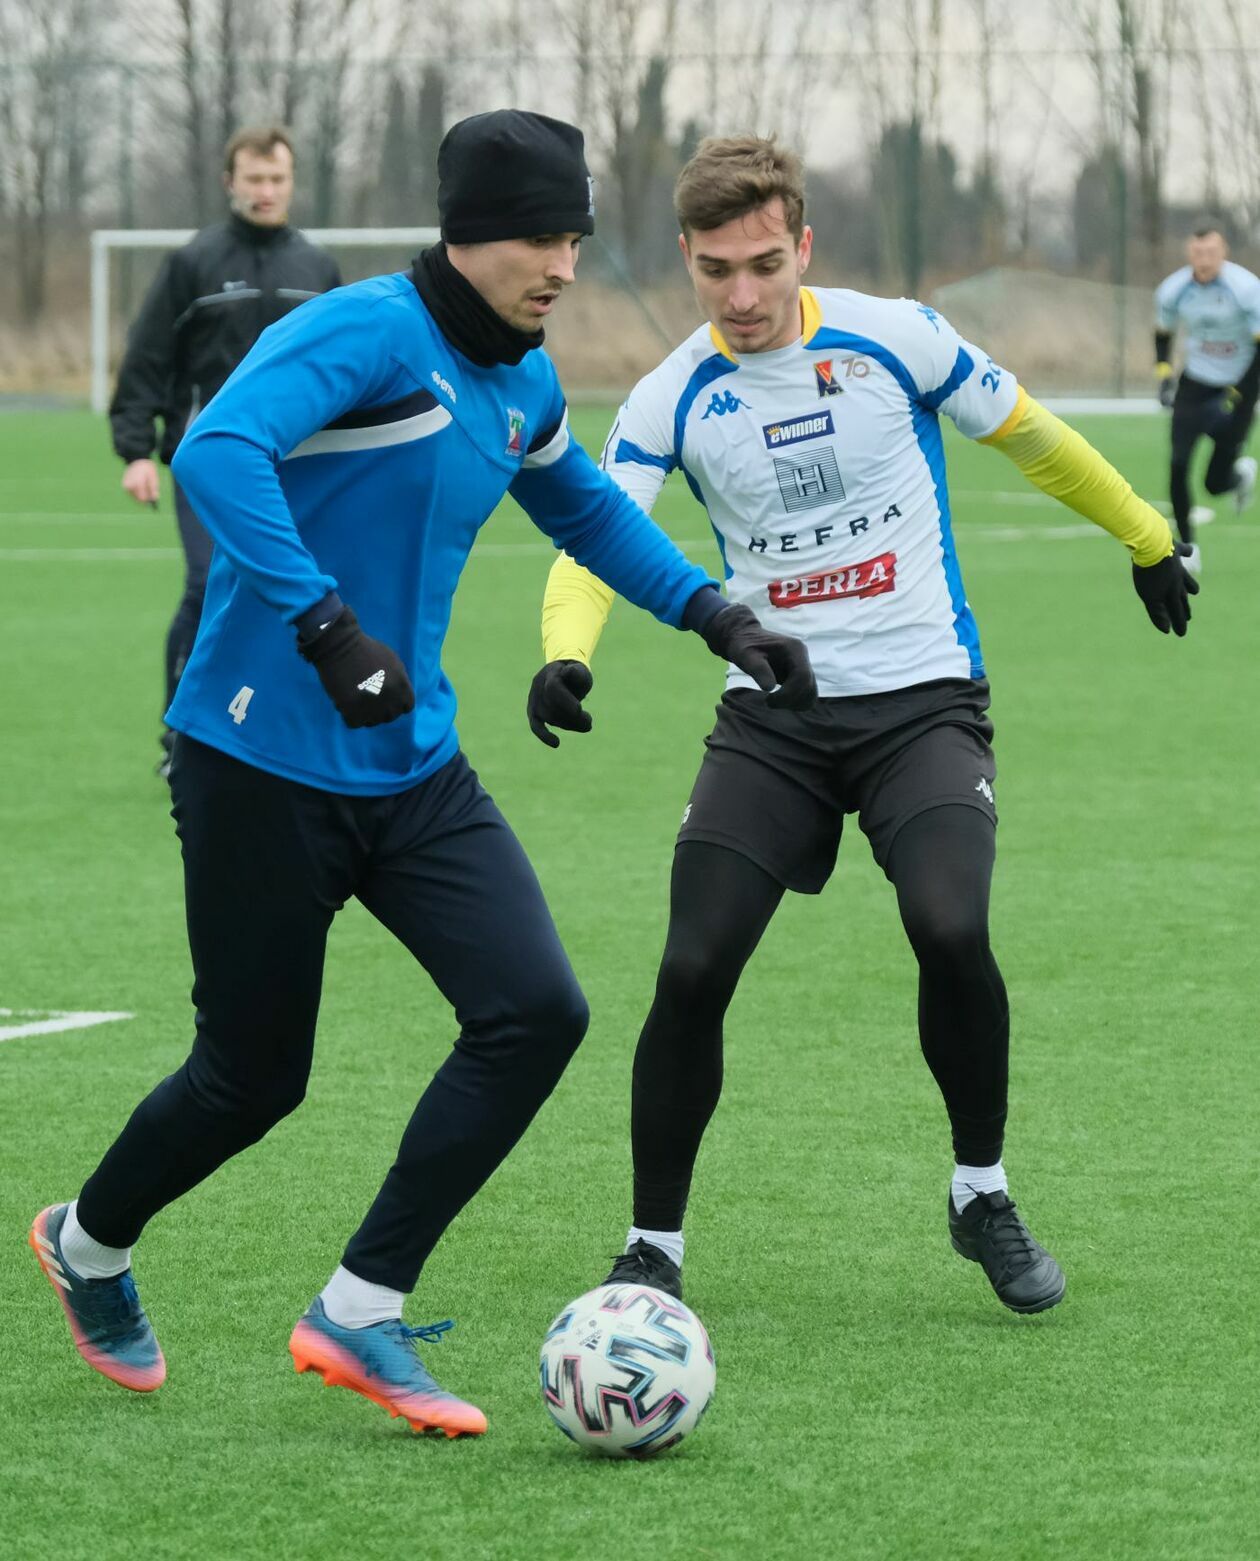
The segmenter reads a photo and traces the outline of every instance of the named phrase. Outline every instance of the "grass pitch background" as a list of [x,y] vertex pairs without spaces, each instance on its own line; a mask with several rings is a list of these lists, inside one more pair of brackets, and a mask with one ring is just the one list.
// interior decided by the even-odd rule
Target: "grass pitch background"
[[[643,1467],[585,1459],[550,1427],[536,1389],[536,1348],[553,1312],[600,1277],[628,1219],[629,1062],[663,940],[671,846],[722,676],[702,648],[619,603],[596,660],[595,733],[548,752],[527,733],[522,702],[539,658],[537,608],[551,550],[514,508],[495,517],[466,571],[448,647],[465,749],[531,851],[594,1015],[588,1042],[525,1141],[440,1246],[408,1311],[411,1322],[456,1316],[460,1327],[428,1356],[440,1379],[485,1407],[492,1429],[481,1443],[418,1440],[364,1401],[293,1374],[284,1342],[376,1189],[413,1102],[453,1038],[450,1014],[411,958],[354,904],[334,925],[312,1087],[303,1110],[153,1223],[137,1253],[137,1278],[169,1359],[170,1381],[151,1399],[125,1394],[87,1370],[23,1241],[32,1213],[74,1193],[138,1098],[182,1060],[192,1033],[179,861],[155,760],[162,641],[181,581],[168,490],[158,516],[128,508],[102,423],[85,414],[10,414],[0,430],[0,1007],[134,1010],[127,1023],[0,1043],[0,1262],[7,1328],[0,1386],[0,1554],[17,1557],[478,1557],[1231,1558],[1256,1554],[1257,1008],[1258,645],[1255,616],[1260,520],[1221,515],[1203,534],[1204,585],[1188,640],[1162,639],[1147,625],[1119,547],[1032,491],[997,453],[949,440],[959,550],[994,686],[1001,844],[992,923],[1013,1012],[1013,1109],[1007,1156],[1015,1194],[1070,1276],[1066,1303],[1040,1320],[1008,1315],[944,1235],[949,1136],[914,1034],[915,973],[888,888],[853,829],[825,896],[787,898],[729,1015],[726,1095],[704,1147],[689,1221],[688,1294],[716,1342],[719,1394],[702,1430],[676,1454]],[[1164,495],[1166,425],[1133,417],[1079,423],[1148,497]],[[682,488],[669,488],[657,513],[698,560],[713,561],[705,520]],[[590,448],[601,441],[608,412],[589,408],[573,420]]]

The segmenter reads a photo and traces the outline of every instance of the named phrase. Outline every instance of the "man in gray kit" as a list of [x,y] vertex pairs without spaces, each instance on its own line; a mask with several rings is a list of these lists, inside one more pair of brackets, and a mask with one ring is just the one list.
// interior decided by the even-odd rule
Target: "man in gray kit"
[[[1252,500],[1257,474],[1257,460],[1241,454],[1253,420],[1260,381],[1260,356],[1255,347],[1260,334],[1260,277],[1227,259],[1228,245],[1218,227],[1206,221],[1197,227],[1187,244],[1188,263],[1167,277],[1156,291],[1155,353],[1161,405],[1172,410],[1170,499],[1180,540],[1193,545],[1189,472],[1194,447],[1201,436],[1209,437],[1214,449],[1203,480],[1210,495],[1232,492],[1235,509],[1241,514]],[[1171,360],[1173,340],[1178,324],[1185,326],[1184,366],[1180,376],[1175,375]],[[1183,562],[1195,572],[1201,567],[1198,545]]]
[[[189,423],[229,377],[265,328],[304,301],[341,284],[336,261],[287,224],[293,192],[293,150],[286,130],[275,125],[238,130],[227,142],[223,178],[231,212],[226,220],[201,229],[188,244],[165,257],[132,327],[109,413],[114,449],[126,465],[121,486],[138,502],[156,507],[160,489],[154,447],[168,464]],[[184,589],[169,629],[165,649],[165,710],[169,705],[197,632],[212,549],[210,539],[178,483],[174,486],[175,508],[186,568]],[[172,733],[164,729],[158,774],[168,775]],[[159,416],[165,425],[159,442],[154,424]]]

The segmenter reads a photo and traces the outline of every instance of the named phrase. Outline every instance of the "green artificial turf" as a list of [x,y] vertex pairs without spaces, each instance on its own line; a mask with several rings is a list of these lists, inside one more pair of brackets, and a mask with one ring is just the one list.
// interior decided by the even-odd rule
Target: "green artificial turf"
[[[1258,1352],[1254,1302],[1260,1101],[1256,1063],[1260,521],[1227,508],[1203,534],[1204,588],[1186,641],[1159,637],[1146,622],[1119,546],[1032,491],[997,452],[948,440],[959,550],[993,682],[1001,834],[992,926],[1013,1012],[1012,1114],[1006,1158],[1015,1196],[1070,1278],[1064,1305],[1034,1320],[1008,1315],[945,1239],[948,1133],[914,1030],[915,972],[888,887],[852,828],[822,898],[789,897],[749,969],[728,1019],[726,1094],[703,1148],[688,1225],[687,1294],[715,1341],[718,1397],[695,1438],[653,1465],[587,1458],[552,1428],[537,1391],[537,1346],[553,1313],[601,1277],[627,1223],[629,1063],[663,939],[671,846],[722,676],[701,645],[619,603],[596,658],[595,732],[546,751],[525,727],[524,694],[539,661],[538,606],[551,549],[511,505],[491,523],[464,576],[447,651],[464,746],[533,857],[594,1014],[588,1041],[525,1141],[443,1240],[408,1310],[413,1323],[455,1316],[460,1326],[427,1356],[442,1381],[485,1407],[491,1430],[481,1442],[417,1439],[370,1404],[293,1374],[285,1341],[375,1191],[412,1104],[454,1037],[450,1013],[409,956],[354,904],[334,926],[314,1073],[303,1110],[153,1223],[137,1250],[136,1276],[170,1362],[169,1383],[152,1398],[125,1394],[83,1365],[23,1239],[38,1208],[74,1194],[136,1101],[186,1054],[192,1023],[178,853],[155,763],[162,639],[180,587],[169,491],[158,515],[130,508],[100,420],[72,412],[0,418],[0,1008],[129,1011],[127,1022],[0,1043],[0,1292],[5,1304],[0,1400],[0,1555],[75,1558],[893,1558],[900,1560],[1247,1558],[1256,1555]],[[1133,416],[1079,424],[1151,499],[1164,497],[1166,423]],[[701,562],[715,559],[706,521],[682,486],[669,486],[657,515]],[[587,407],[573,424],[598,449],[610,412]]]

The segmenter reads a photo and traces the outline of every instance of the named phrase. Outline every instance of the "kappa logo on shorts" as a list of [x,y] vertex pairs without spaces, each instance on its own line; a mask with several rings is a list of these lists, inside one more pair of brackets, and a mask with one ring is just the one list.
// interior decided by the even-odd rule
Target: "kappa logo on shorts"
[[978,782],[975,790],[981,794],[989,804],[994,804],[994,794],[992,788],[986,778],[981,777]]
[[771,583],[767,588],[771,606],[778,608],[792,608],[809,603],[849,598],[867,598],[895,590],[896,554],[888,551],[875,558],[856,564],[801,577],[785,579]]
[[825,410],[816,414],[810,414],[793,419],[762,426],[763,437],[769,450],[835,433],[831,410]]

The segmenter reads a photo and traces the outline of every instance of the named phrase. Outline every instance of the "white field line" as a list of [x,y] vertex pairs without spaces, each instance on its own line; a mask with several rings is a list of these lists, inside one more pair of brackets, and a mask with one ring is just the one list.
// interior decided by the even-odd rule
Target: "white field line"
[[170,561],[182,558],[182,551],[176,548],[0,548],[0,561],[17,563],[32,562]]
[[0,523],[43,524],[64,524],[75,523],[84,524],[129,522],[133,523],[160,522],[167,517],[151,512],[145,513],[138,507],[130,511],[104,512],[12,511],[0,513]]
[[[131,1012],[108,1011],[12,1010],[0,1007],[0,1017],[25,1019],[26,1022],[0,1026],[0,1042],[22,1037],[48,1034],[87,1028],[106,1023],[134,1018]],[[37,1014],[43,1014],[44,1018],[32,1018]]]

